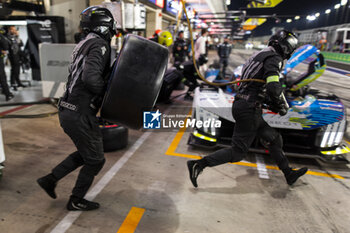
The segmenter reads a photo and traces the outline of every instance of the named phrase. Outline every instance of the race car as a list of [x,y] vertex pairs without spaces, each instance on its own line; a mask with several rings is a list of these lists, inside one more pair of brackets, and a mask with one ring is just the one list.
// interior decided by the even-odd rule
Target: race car
[[[288,61],[280,78],[280,80],[285,88],[285,95],[290,107],[288,112],[285,116],[281,116],[267,109],[263,109],[263,117],[268,124],[280,132],[283,138],[285,155],[289,156],[311,158],[319,159],[325,162],[342,163],[349,163],[345,157],[350,150],[343,142],[343,137],[345,133],[347,124],[346,117],[346,109],[341,101],[336,95],[311,88],[308,85],[322,75],[326,68],[326,65],[322,55],[317,48],[311,45],[305,45],[298,49]],[[192,132],[188,141],[189,145],[211,148],[227,146],[230,146],[231,139],[235,122],[232,116],[232,104],[235,100],[235,87],[230,86],[225,89],[204,85],[202,85],[195,90],[192,115],[193,119],[200,120],[204,122],[221,121],[221,127],[216,127],[212,124],[203,124],[202,127],[195,127]],[[261,139],[257,137],[250,148],[250,152],[265,153],[269,153],[266,143]],[[240,79],[237,73],[235,79]]]

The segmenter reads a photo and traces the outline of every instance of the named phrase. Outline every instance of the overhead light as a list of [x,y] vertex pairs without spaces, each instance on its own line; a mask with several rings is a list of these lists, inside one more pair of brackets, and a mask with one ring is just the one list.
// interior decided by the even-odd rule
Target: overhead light
[[324,12],[327,14],[331,13],[331,9],[328,9]]
[[292,19],[287,19],[286,21],[287,23],[291,23],[292,21]]
[[226,5],[230,5],[231,4],[231,0],[226,0]]
[[336,4],[334,7],[334,9],[336,9],[340,8],[340,4]]
[[300,16],[295,16],[294,18],[295,20],[299,20],[300,18]]
[[317,18],[316,17],[315,15],[310,15],[312,16],[308,15],[307,18],[309,21],[313,21]]
[[7,25],[11,25],[20,26],[27,25],[27,21],[23,20],[17,20],[15,21],[0,21],[0,25],[5,25],[3,26]]
[[320,16],[320,13],[316,13],[315,16],[318,17]]
[[267,2],[267,0],[252,0],[252,2],[260,3],[261,4],[265,5]]
[[341,3],[339,3],[343,6],[347,4],[348,0],[341,0]]

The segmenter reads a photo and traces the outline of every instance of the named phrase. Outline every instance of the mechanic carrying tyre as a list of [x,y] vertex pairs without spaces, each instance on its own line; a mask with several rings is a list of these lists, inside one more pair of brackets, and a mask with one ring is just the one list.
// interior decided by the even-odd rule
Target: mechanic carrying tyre
[[81,14],[81,26],[84,31],[88,33],[87,37],[76,46],[72,55],[72,59],[69,69],[69,74],[66,91],[59,104],[59,115],[60,123],[65,132],[72,140],[77,148],[77,151],[71,154],[53,169],[51,173],[37,180],[38,184],[45,190],[50,197],[56,198],[55,188],[58,181],[82,165],[76,183],[66,207],[69,210],[78,210],[82,211],[93,210],[99,208],[99,203],[86,200],[84,197],[91,185],[95,177],[100,171],[105,163],[102,134],[99,128],[99,121],[96,115],[101,105],[106,87],[108,75],[110,71],[110,43],[111,39],[116,33],[116,23],[109,9],[93,6],[84,10]]
[[232,138],[231,148],[227,148],[221,149],[198,160],[189,160],[187,163],[192,184],[197,188],[197,178],[204,168],[215,166],[230,162],[237,162],[242,160],[246,155],[255,137],[258,136],[268,143],[270,154],[284,174],[286,180],[289,185],[295,183],[298,178],[307,172],[308,168],[302,168],[298,170],[294,170],[289,166],[289,162],[282,149],[283,143],[281,135],[274,129],[269,126],[262,117],[262,105],[266,103],[266,98],[270,99],[270,110],[283,116],[287,113],[289,106],[285,99],[279,79],[279,76],[283,66],[283,59],[289,59],[296,48],[298,41],[295,35],[287,31],[283,30],[278,32],[269,39],[269,47],[250,57],[242,69],[242,79],[261,79],[266,80],[266,84],[258,82],[246,82],[241,84],[232,107],[232,114],[236,122]]

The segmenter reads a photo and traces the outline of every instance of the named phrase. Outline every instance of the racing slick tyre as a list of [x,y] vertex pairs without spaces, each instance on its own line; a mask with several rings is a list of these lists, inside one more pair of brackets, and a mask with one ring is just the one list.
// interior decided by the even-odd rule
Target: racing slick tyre
[[151,110],[154,106],[158,96],[163,81],[163,77],[168,63],[168,49],[160,44],[150,41],[144,38],[132,35],[128,35],[125,39],[119,56],[116,61],[109,81],[108,86],[103,102],[101,110],[101,116],[108,121],[120,123],[130,128],[139,129],[143,126],[143,112]]
[[104,124],[100,124],[101,132],[102,132],[103,140],[104,151],[106,152],[110,152],[125,148],[127,146],[128,142],[128,129],[123,126],[118,125],[114,124],[111,124],[104,122]]

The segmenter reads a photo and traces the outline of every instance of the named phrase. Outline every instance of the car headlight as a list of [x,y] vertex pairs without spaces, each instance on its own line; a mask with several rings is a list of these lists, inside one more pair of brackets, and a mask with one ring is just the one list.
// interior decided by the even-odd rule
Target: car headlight
[[213,124],[216,123],[220,120],[219,119],[218,115],[215,114],[208,111],[203,108],[196,108],[196,112],[195,117],[197,122],[199,121],[203,122],[202,127],[198,128],[197,126],[197,130],[198,129],[205,133],[209,135],[216,136],[216,128],[217,124]]
[[345,115],[342,120],[338,122],[333,123],[323,127],[322,128],[319,133],[320,135],[321,133],[321,141],[320,146],[321,148],[325,148],[337,146],[341,143],[346,127],[346,122]]

